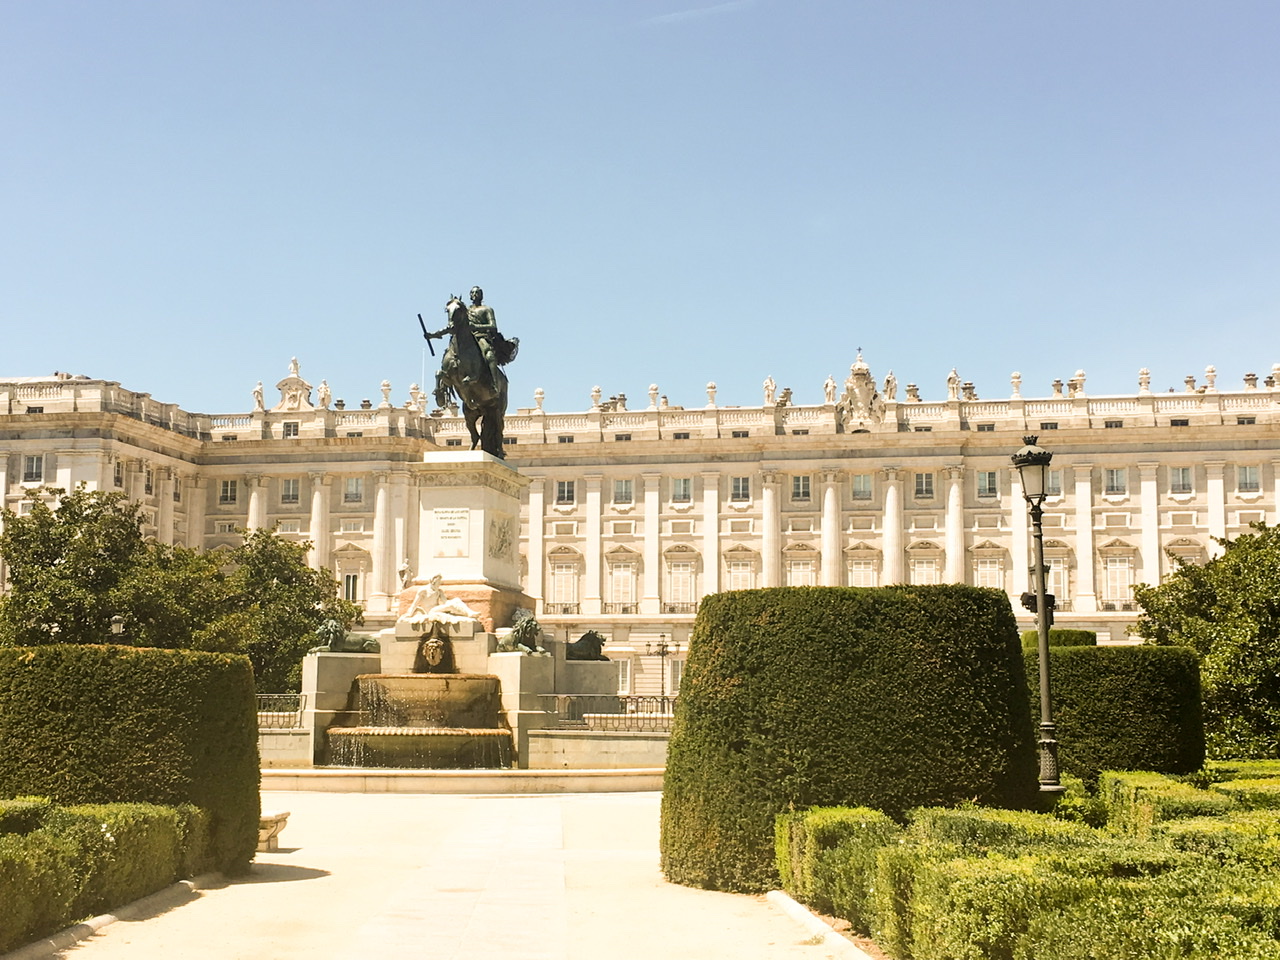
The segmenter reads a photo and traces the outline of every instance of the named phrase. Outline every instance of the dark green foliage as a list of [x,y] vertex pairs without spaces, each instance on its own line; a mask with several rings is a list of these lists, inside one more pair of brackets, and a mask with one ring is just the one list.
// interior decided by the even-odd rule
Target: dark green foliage
[[878,850],[901,835],[901,827],[883,813],[869,808],[815,808],[805,811],[782,814],[776,824],[777,867],[782,878],[782,888],[796,898],[824,912],[844,917],[857,929],[865,932],[870,926],[869,900]]
[[1036,775],[1026,687],[1015,622],[1006,596],[998,591],[958,586],[878,588],[787,588],[719,594],[703,601],[694,631],[668,756],[663,801],[661,849],[664,872],[677,883],[755,892],[776,883],[773,861],[774,817],[787,808],[836,803],[869,806],[898,817],[914,806],[972,801],[1020,808],[1034,803]]
[[41,828],[26,834],[0,834],[0,952],[7,952],[39,936],[53,932],[73,920],[71,905],[81,888],[76,874],[81,865],[78,846],[73,839]]
[[[1049,647],[1092,646],[1097,646],[1097,635],[1095,631],[1077,629],[1051,628],[1048,637]],[[1022,631],[1021,637],[1023,649],[1038,649],[1038,631],[1034,630]]]
[[1137,586],[1133,594],[1143,609],[1135,630],[1151,644],[1189,646],[1201,655],[1207,744],[1210,755],[1221,757],[1275,758],[1280,755],[1280,527],[1252,524],[1253,533],[1220,542],[1224,554],[1202,565],[1178,561],[1178,568],[1159,587]]
[[[358,607],[338,597],[332,575],[306,566],[307,543],[288,542],[263,529],[250,532],[240,546],[226,554],[207,554],[142,539],[140,507],[120,493],[79,490],[67,494],[60,490],[41,492],[59,495],[53,508],[38,494],[30,495],[31,512],[23,517],[6,510],[0,548],[8,564],[11,592],[0,600],[0,644],[27,645],[112,642],[136,646],[246,653],[253,662],[258,690],[266,692],[296,689],[302,661],[320,625],[331,618],[345,629],[361,619]],[[112,634],[113,617],[124,632]]]
[[[1171,773],[1189,773],[1203,766],[1205,754],[1197,656],[1188,649],[1139,646],[1057,648],[1050,651],[1050,690],[1059,743],[1059,768],[1092,784],[1103,770],[1149,770]],[[1026,651],[1026,670],[1038,719],[1038,651]]]
[[37,828],[43,823],[45,815],[53,807],[49,798],[26,797],[7,800],[0,799],[0,834],[26,834]]
[[250,662],[238,655],[118,647],[62,644],[36,648],[0,648],[0,797],[36,793],[60,803],[117,803],[193,804],[208,811],[210,836],[208,863],[227,874],[244,873],[255,851],[259,813],[256,703]]

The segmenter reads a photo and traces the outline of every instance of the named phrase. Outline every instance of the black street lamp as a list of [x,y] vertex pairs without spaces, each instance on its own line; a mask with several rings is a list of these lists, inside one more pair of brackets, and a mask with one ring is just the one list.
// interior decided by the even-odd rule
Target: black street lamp
[[646,655],[655,656],[660,659],[660,684],[661,696],[665,701],[666,693],[666,669],[665,662],[667,658],[678,651],[679,644],[668,645],[665,633],[662,633],[656,645],[646,640]]
[[1039,726],[1039,780],[1041,793],[1060,794],[1064,789],[1060,782],[1057,753],[1056,726],[1053,722],[1050,695],[1049,632],[1051,609],[1046,590],[1046,572],[1043,553],[1042,507],[1046,494],[1046,475],[1053,454],[1037,446],[1038,436],[1031,435],[1023,438],[1025,445],[1012,458],[1013,465],[1019,470],[1023,494],[1029,506],[1032,525],[1034,548],[1033,586],[1037,627],[1041,718]]

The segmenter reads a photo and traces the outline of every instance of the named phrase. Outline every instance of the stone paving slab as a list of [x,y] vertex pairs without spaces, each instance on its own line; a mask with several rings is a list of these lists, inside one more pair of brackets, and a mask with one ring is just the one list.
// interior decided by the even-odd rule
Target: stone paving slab
[[702,960],[827,960],[848,955],[834,945],[827,946],[766,899],[692,889],[666,883],[657,867],[659,794],[496,796],[300,793],[269,793],[267,806],[292,811],[278,852],[261,854],[247,879],[204,891],[185,903],[162,904],[139,919],[121,920],[53,957],[77,960],[364,960],[369,957],[432,960],[566,960],[698,958]]

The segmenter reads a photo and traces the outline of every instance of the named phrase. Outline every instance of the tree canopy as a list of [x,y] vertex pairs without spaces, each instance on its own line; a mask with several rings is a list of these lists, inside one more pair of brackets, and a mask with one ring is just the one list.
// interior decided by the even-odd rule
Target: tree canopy
[[1134,596],[1143,611],[1134,630],[1149,643],[1190,646],[1200,654],[1207,741],[1210,753],[1217,756],[1280,757],[1280,527],[1252,524],[1253,532],[1230,540],[1220,540],[1224,553],[1202,565],[1178,560],[1175,572],[1158,587],[1139,585]]
[[5,509],[0,551],[8,566],[10,592],[0,600],[0,643],[12,645],[115,642],[128,645],[246,653],[253,663],[258,691],[280,691],[296,684],[299,666],[319,626],[331,618],[346,628],[361,620],[359,607],[337,597],[336,583],[328,571],[311,569],[305,562],[309,544],[286,541],[268,530],[249,531],[239,547],[224,553],[205,553],[144,539],[140,506],[119,492],[77,491],[46,490],[29,495],[30,510],[22,516]]

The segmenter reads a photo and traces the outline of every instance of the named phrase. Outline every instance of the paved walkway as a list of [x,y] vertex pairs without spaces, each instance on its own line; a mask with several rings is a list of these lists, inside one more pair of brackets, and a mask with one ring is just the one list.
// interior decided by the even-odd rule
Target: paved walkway
[[279,853],[260,854],[251,875],[241,882],[174,899],[143,920],[119,921],[57,956],[71,960],[362,960],[369,958],[420,958],[424,960],[611,960],[685,958],[704,960],[828,960],[838,955],[764,899],[692,889],[666,883],[658,870],[658,793],[508,797],[265,793],[264,808],[292,811]]

